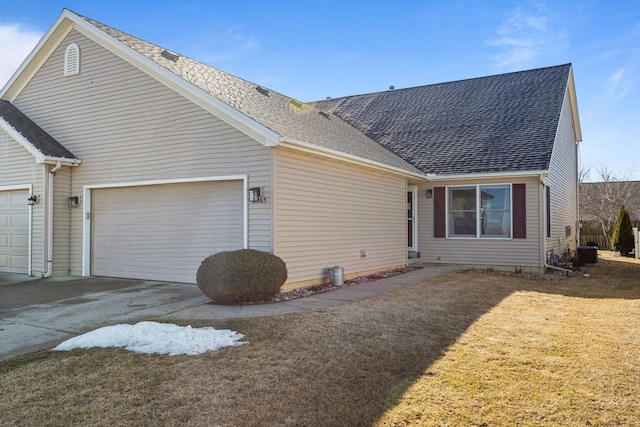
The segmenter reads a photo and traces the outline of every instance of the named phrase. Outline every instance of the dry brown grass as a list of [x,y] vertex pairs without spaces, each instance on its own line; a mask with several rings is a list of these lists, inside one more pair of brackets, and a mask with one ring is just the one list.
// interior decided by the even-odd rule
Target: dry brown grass
[[527,425],[635,425],[640,423],[640,336],[640,263],[618,258],[588,269],[589,277],[577,276],[560,282],[469,272],[452,274],[361,302],[319,311],[264,318],[184,322],[197,326],[209,325],[243,332],[249,345],[230,347],[200,356],[147,356],[116,349],[79,350],[71,352],[41,352],[0,362],[0,425],[147,425],[260,426]]

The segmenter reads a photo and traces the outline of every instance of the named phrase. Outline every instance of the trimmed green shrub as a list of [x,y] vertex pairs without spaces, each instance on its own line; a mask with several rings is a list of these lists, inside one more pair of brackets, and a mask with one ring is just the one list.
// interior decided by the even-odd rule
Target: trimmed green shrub
[[634,236],[629,214],[624,205],[622,205],[620,209],[617,221],[611,240],[611,247],[623,256],[627,256],[634,248]]
[[235,251],[221,252],[206,258],[201,264],[197,272],[196,281],[200,289],[204,294],[215,302],[221,304],[233,304],[264,301],[269,300],[278,294],[288,275],[286,265],[282,259],[272,254],[250,249],[244,249]]

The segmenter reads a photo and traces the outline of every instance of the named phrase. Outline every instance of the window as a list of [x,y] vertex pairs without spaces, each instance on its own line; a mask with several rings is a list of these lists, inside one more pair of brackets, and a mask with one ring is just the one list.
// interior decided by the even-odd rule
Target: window
[[511,185],[483,185],[452,187],[448,187],[448,237],[489,238],[512,238]]
[[79,74],[80,70],[80,51],[78,46],[76,43],[72,43],[65,49],[64,64],[64,76],[69,76]]

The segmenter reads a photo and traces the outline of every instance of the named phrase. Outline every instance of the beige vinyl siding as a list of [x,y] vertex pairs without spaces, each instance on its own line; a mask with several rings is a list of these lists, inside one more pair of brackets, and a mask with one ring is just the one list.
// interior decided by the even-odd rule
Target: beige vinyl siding
[[[576,186],[577,176],[577,145],[575,141],[575,134],[570,99],[567,93],[564,101],[554,147],[551,160],[549,175],[546,180],[551,190],[551,238],[546,239],[546,250],[554,249],[558,253],[563,253],[567,251],[575,251],[576,247],[577,225],[578,218],[577,205],[577,190]],[[572,233],[566,237],[566,227],[570,227]]]
[[[82,165],[72,170],[70,194],[83,196],[83,186],[90,186],[161,180],[174,180],[235,175],[248,175],[248,186],[262,186],[266,194],[270,195],[271,159],[269,150],[236,129],[184,98],[73,29],[67,36],[13,103],[68,149],[82,160]],[[249,205],[249,248],[268,251],[273,251],[270,202]],[[82,274],[82,209],[72,209],[71,214],[70,273]],[[68,77],[63,77],[64,51],[72,41],[79,45],[81,53],[80,74]]]
[[[71,250],[71,211],[80,209],[80,207],[71,210],[68,206],[68,197],[71,195],[70,190],[72,169],[68,167],[64,167],[57,171],[54,177],[54,212],[53,255],[52,259],[53,263],[53,275],[69,275],[70,271]],[[50,169],[55,166],[49,166]]]
[[17,186],[26,188],[31,184],[33,193],[39,196],[39,202],[33,206],[32,215],[32,239],[31,266],[33,275],[39,275],[46,271],[46,262],[44,258],[44,191],[43,180],[45,165],[36,164],[34,157],[30,154],[16,141],[0,129],[0,189]]
[[[418,242],[422,261],[427,262],[466,265],[489,266],[506,269],[522,268],[528,270],[537,270],[541,267],[540,260],[540,226],[539,207],[540,185],[537,178],[494,179],[459,181],[442,181],[420,184],[417,197],[418,205],[418,217],[417,221],[419,234]],[[466,238],[434,238],[434,216],[433,198],[426,198],[426,190],[436,187],[443,187],[455,185],[511,184],[526,183],[526,239],[496,239],[484,238],[480,239]]]
[[[286,262],[289,273],[288,283],[327,278],[327,269],[336,265],[343,267],[347,276],[362,272],[382,269],[406,264],[407,256],[406,180],[401,177],[357,166],[278,148],[275,152],[276,158],[275,235],[275,253]],[[367,257],[361,257],[361,249],[369,251]]]

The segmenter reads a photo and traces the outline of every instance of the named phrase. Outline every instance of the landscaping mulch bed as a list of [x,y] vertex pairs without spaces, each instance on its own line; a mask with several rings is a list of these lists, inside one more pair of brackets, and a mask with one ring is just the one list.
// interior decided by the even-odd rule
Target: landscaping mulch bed
[[301,288],[286,292],[282,292],[270,300],[254,303],[245,303],[248,304],[261,304],[288,301],[334,290],[339,289],[357,284],[365,283],[402,274],[419,269],[424,267],[408,266],[380,272],[347,280],[345,280],[343,286],[335,286],[330,283],[321,284],[305,288]]

